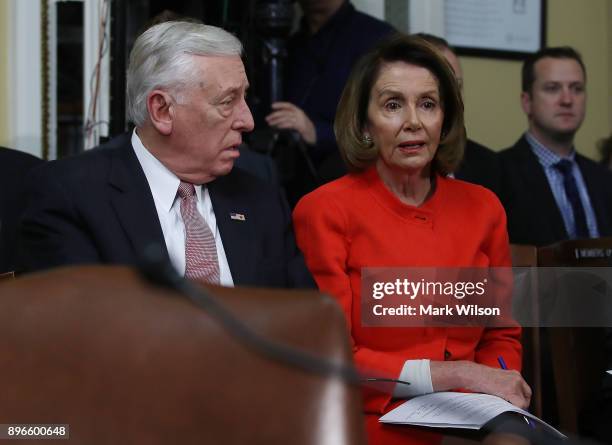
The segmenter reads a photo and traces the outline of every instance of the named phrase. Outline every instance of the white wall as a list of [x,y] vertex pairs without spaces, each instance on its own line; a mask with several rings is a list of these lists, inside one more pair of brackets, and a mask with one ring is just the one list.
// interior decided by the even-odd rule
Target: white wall
[[7,74],[9,111],[6,139],[8,146],[40,156],[42,155],[42,106],[41,93],[42,89],[41,52],[41,30],[40,19],[41,15],[40,0],[3,0],[8,1],[7,16],[8,20],[6,24],[10,38],[8,52],[10,68]]
[[359,10],[382,20],[384,20],[385,0],[351,0],[352,4]]

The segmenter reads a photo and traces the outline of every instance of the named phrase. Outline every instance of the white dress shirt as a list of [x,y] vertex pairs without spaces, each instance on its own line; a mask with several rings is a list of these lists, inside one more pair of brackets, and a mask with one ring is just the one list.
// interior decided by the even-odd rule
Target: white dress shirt
[[[145,175],[152,193],[162,231],[171,262],[176,269],[182,276],[185,272],[185,230],[183,220],[180,211],[180,200],[177,195],[180,179],[168,169],[145,148],[134,129],[131,140],[132,146]],[[217,224],[208,189],[199,185],[195,185],[197,200],[197,209],[208,225],[214,236],[219,264],[220,280],[220,285],[233,287],[233,280]]]

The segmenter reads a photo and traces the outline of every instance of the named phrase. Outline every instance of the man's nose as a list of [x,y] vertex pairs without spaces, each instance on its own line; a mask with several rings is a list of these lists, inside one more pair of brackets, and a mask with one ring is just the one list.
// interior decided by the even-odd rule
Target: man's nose
[[561,95],[560,99],[562,104],[571,104],[573,101],[574,97],[573,96],[573,92],[569,89],[571,88],[562,88],[561,91]]
[[251,112],[245,100],[243,99],[234,124],[234,129],[243,132],[251,132],[254,128],[254,120]]

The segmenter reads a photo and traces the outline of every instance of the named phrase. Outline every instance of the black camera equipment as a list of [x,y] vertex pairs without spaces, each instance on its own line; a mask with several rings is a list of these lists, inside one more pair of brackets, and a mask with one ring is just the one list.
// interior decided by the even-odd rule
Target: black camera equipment
[[276,101],[281,100],[283,95],[283,63],[287,56],[287,40],[290,34],[294,15],[292,0],[261,0],[256,4],[255,15],[255,23],[256,29],[263,41],[262,55],[263,63],[267,66],[269,94],[270,103]]
[[294,19],[294,9],[293,0],[255,0],[254,17],[255,30],[260,41],[258,61],[264,65],[259,73],[254,73],[255,76],[265,75],[265,79],[258,82],[259,87],[257,103],[251,104],[254,109],[257,129],[249,136],[249,144],[252,149],[272,157],[278,166],[280,181],[286,192],[288,200],[292,207],[302,195],[315,188],[319,183],[316,170],[308,152],[308,147],[298,132],[293,130],[281,130],[268,127],[263,118],[270,112],[272,103],[283,100],[284,92],[284,66],[288,56],[287,46]]

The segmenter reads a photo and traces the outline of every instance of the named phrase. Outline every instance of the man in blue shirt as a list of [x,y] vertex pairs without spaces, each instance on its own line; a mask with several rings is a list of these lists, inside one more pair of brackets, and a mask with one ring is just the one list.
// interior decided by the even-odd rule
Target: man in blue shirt
[[584,120],[586,107],[586,71],[580,54],[571,47],[544,48],[530,57],[523,63],[521,105],[528,119],[529,128],[513,147],[501,152],[502,170],[502,200],[507,211],[510,242],[542,246],[566,239],[593,238],[612,235],[612,175],[599,165],[575,152],[574,137]]
[[[510,243],[544,246],[566,239],[594,238],[612,235],[612,174],[599,164],[577,153],[574,144],[574,138],[584,119],[586,108],[586,70],[580,54],[571,47],[544,48],[527,58],[523,64],[521,104],[528,119],[528,130],[513,147],[500,152],[502,168],[502,201],[507,212]],[[602,387],[600,400],[591,400],[581,419],[581,429],[594,437],[608,441],[601,433],[609,430],[604,412],[609,414],[612,406],[612,397]],[[543,389],[544,419],[555,424],[555,395],[552,376],[553,370],[544,336],[542,343],[544,384]],[[608,329],[606,354],[609,361],[612,348],[612,335]]]
[[343,175],[346,171],[341,160],[333,131],[333,123],[337,105],[346,81],[354,63],[369,49],[381,39],[395,31],[389,24],[360,12],[348,0],[299,0],[304,14],[299,30],[289,41],[286,80],[285,101],[272,104],[273,111],[266,118],[268,124],[276,128],[296,130],[309,147],[309,152],[322,181],[330,180]]

